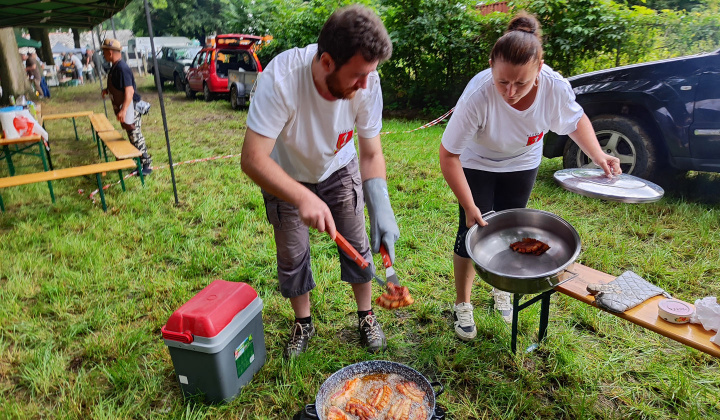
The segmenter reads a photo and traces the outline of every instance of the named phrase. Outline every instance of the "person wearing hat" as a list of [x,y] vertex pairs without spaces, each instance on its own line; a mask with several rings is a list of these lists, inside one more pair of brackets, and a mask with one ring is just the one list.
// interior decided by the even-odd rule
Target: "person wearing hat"
[[41,86],[41,77],[40,67],[37,61],[34,53],[34,49],[32,49],[32,55],[29,54],[30,50],[24,47],[21,51],[22,58],[25,62],[25,67],[28,77],[35,87],[35,89],[39,97],[43,97],[43,90]]
[[128,134],[129,140],[142,154],[141,158],[143,175],[149,175],[152,171],[152,158],[148,153],[146,144],[141,129],[142,114],[136,110],[135,106],[141,99],[137,92],[134,76],[130,68],[122,59],[122,47],[119,40],[108,38],[103,41],[102,50],[104,59],[112,64],[107,80],[107,88],[102,91],[103,97],[109,95],[116,117]]

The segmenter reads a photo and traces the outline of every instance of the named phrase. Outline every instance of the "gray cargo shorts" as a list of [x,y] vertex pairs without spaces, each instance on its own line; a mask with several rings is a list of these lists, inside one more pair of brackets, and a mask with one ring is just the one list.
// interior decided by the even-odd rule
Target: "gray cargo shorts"
[[[358,251],[371,265],[362,271],[357,264],[338,248],[341,270],[341,280],[350,283],[365,283],[371,280],[374,269],[365,224],[362,184],[356,157],[345,167],[338,170],[327,179],[317,184],[302,183],[327,204],[332,214],[337,229]],[[316,286],[313,278],[310,261],[309,228],[301,222],[297,207],[278,198],[263,190],[267,219],[273,225],[277,252],[278,278],[282,296],[288,298],[299,296],[308,292]]]

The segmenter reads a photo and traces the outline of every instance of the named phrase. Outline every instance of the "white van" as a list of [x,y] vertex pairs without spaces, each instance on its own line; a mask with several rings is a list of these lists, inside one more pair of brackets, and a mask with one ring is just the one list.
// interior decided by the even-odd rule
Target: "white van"
[[[151,46],[149,37],[134,37],[128,41],[127,52],[127,63],[130,68],[145,71],[147,68],[147,64],[141,61],[143,56],[146,60],[151,60]],[[188,46],[199,45],[198,40],[192,40],[186,37],[170,36],[166,37],[153,37],[156,54],[164,45],[183,46]]]

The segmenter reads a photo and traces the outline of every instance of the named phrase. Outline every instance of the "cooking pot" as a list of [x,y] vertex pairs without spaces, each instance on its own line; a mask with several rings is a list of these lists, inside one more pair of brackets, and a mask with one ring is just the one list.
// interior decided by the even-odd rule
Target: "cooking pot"
[[[426,395],[428,403],[428,420],[435,418],[436,398],[444,392],[444,386],[438,382],[430,382],[421,374],[408,366],[395,362],[379,360],[372,360],[354,364],[341,369],[331,375],[320,387],[316,397],[315,404],[310,404],[305,407],[304,413],[306,417],[315,419],[326,420],[326,413],[330,397],[342,387],[347,380],[357,377],[376,374],[397,374],[405,380],[414,382]],[[435,392],[434,387],[439,387],[439,391]]]
[[[494,287],[507,292],[521,294],[536,294],[549,290],[560,283],[560,276],[569,265],[573,263],[580,253],[581,245],[580,237],[571,224],[554,214],[541,210],[521,208],[486,213],[483,217],[489,225],[482,227],[475,225],[468,231],[465,239],[467,251],[474,263],[474,267],[482,279]],[[541,255],[523,254],[513,251],[508,245],[528,237],[539,240],[549,245],[550,249]]]

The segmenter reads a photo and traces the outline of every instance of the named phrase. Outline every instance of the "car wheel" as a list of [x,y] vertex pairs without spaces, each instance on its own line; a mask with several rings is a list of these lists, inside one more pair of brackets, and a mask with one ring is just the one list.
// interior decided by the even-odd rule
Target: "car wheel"
[[174,86],[177,91],[183,91],[183,83],[181,78],[179,74],[176,73],[174,77]]
[[213,97],[212,93],[211,93],[208,85],[206,84],[204,84],[203,89],[204,99],[207,103],[208,102],[212,101]]
[[189,83],[185,84],[185,90],[186,98],[191,99],[195,98],[196,94],[196,92],[192,90]]
[[231,106],[233,110],[238,110],[239,108],[239,104],[237,103],[238,95],[237,88],[233,85],[230,90],[230,100]]
[[[624,173],[647,179],[653,178],[658,172],[658,157],[656,148],[646,130],[636,121],[626,117],[611,115],[602,115],[592,119],[593,128],[603,151],[620,159],[621,168]],[[584,167],[591,168],[599,168],[592,161],[578,146],[574,141],[570,140],[566,145],[563,157],[563,167],[568,168]]]

